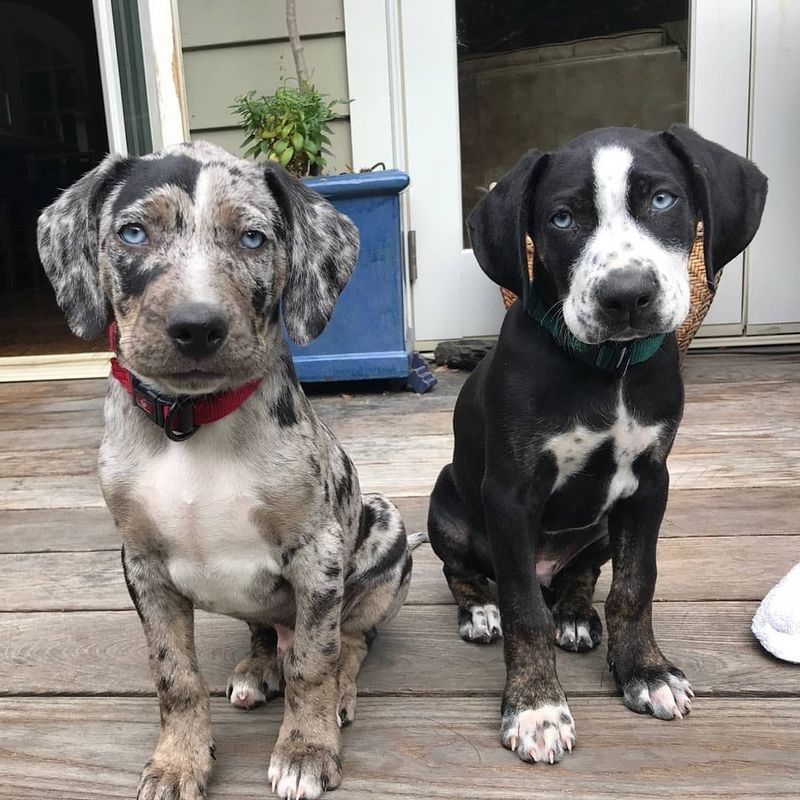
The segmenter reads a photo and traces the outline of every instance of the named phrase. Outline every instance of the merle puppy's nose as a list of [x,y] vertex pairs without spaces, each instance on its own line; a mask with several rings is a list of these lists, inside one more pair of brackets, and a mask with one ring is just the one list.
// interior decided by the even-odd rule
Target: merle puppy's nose
[[199,359],[212,355],[220,348],[228,334],[228,325],[219,308],[204,303],[189,303],[173,309],[169,314],[167,320],[167,332],[179,352],[192,358]]
[[656,297],[657,282],[654,276],[646,272],[623,270],[612,270],[597,288],[597,299],[605,317],[610,321],[634,325],[639,318],[651,310]]

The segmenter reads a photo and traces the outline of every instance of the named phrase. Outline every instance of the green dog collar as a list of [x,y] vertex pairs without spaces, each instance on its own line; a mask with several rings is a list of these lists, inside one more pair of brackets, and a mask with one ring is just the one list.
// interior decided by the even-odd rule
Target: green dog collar
[[549,332],[558,344],[568,353],[601,370],[625,374],[628,366],[643,363],[652,357],[660,348],[666,338],[666,334],[659,334],[624,342],[607,341],[597,345],[590,345],[581,341],[570,332],[559,310],[545,308],[530,286],[526,308],[527,314]]

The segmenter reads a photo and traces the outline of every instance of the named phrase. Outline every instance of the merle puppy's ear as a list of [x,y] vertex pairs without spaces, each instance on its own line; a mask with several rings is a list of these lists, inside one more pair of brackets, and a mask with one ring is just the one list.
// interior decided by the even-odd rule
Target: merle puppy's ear
[[527,293],[527,262],[525,237],[529,227],[529,220],[535,185],[548,159],[547,155],[537,150],[530,150],[478,203],[467,219],[467,226],[472,247],[481,268],[494,282],[522,297]]
[[282,301],[284,321],[289,335],[297,344],[305,345],[321,334],[332,317],[337,299],[352,274],[359,253],[359,235],[356,227],[349,218],[340,213],[322,196],[308,188],[279,165],[269,164],[266,169],[266,181],[279,205],[286,226],[287,276]]
[[759,228],[767,196],[767,178],[752,162],[704,138],[686,125],[673,125],[663,136],[672,150],[683,163],[690,180],[695,202],[702,217],[704,233],[704,253],[710,288],[714,286],[714,275],[748,246]]
[[106,325],[108,317],[107,301],[100,282],[98,265],[99,221],[104,203],[112,189],[122,181],[129,172],[133,160],[116,155],[109,155],[96,167],[67,189],[39,215],[37,230],[38,254],[54,290],[58,304],[65,314],[70,329],[79,337],[89,340],[99,337]]

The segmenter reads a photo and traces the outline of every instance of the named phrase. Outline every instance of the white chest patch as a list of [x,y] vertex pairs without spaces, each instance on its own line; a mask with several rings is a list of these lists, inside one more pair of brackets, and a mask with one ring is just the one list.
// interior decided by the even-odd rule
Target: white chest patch
[[138,487],[140,501],[164,539],[167,551],[167,568],[176,587],[199,607],[213,612],[238,616],[256,616],[264,612],[263,599],[255,589],[255,582],[265,573],[280,574],[280,567],[275,550],[260,534],[250,517],[250,512],[259,505],[251,469],[245,462],[224,456],[214,447],[212,439],[205,442],[171,443],[164,452],[150,463],[145,477]]
[[553,436],[545,445],[545,449],[553,453],[558,469],[558,473],[553,490],[563,487],[571,477],[579,473],[585,466],[593,452],[608,441],[612,441],[615,470],[610,482],[603,513],[609,509],[617,500],[632,496],[638,487],[638,481],[633,470],[633,464],[637,458],[657,444],[662,431],[662,424],[642,425],[630,414],[620,395],[614,422],[609,429],[601,431],[591,430],[579,424],[570,431]]

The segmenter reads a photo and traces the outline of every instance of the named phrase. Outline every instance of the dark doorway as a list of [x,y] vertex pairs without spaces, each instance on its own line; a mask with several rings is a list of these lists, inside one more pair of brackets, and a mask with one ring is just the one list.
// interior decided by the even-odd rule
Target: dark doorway
[[106,349],[103,340],[88,345],[70,334],[39,261],[36,248],[36,220],[39,212],[64,188],[98,163],[109,150],[92,5],[91,0],[22,0],[15,2],[0,0],[0,356],[42,355]]

